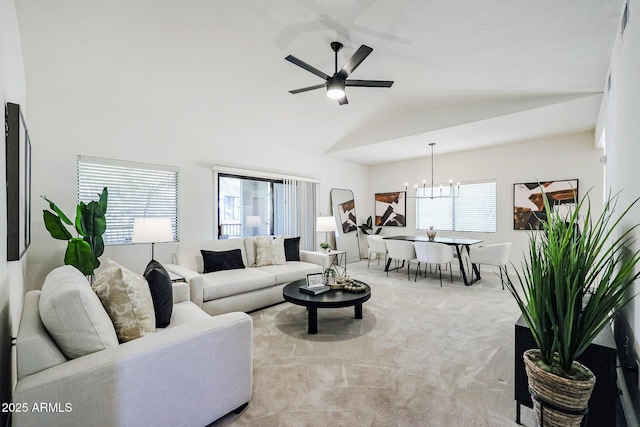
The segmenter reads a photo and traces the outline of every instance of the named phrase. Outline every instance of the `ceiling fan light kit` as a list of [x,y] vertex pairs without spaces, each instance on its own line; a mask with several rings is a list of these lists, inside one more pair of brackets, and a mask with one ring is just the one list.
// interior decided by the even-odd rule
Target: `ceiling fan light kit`
[[349,75],[360,65],[374,49],[362,44],[358,49],[339,71],[337,54],[343,47],[342,43],[336,41],[331,43],[331,47],[334,52],[334,74],[330,76],[301,60],[291,55],[289,55],[284,59],[324,79],[326,83],[288,91],[292,94],[295,94],[326,87],[327,93],[327,97],[338,100],[340,105],[348,104],[345,90],[345,86],[373,87],[381,87],[388,88],[392,86],[393,81],[370,80],[348,80]]
[[331,77],[327,81],[327,97],[337,100],[345,96],[345,85],[344,81],[339,81],[341,80]]

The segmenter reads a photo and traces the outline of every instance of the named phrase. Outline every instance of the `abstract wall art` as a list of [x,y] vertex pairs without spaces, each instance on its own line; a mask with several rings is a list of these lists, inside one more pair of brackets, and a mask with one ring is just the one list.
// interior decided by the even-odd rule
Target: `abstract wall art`
[[514,184],[514,230],[540,230],[546,218],[544,206],[544,196],[548,199],[553,211],[559,210],[560,214],[564,211],[569,211],[575,207],[578,199],[578,179],[571,179],[569,180],[543,181],[532,183],[520,183]]
[[345,233],[356,231],[357,227],[355,213],[355,204],[353,199],[346,202],[342,203],[338,205],[338,214],[341,225],[342,232]]
[[395,226],[406,227],[406,191],[399,191],[401,192],[377,193],[375,195],[375,226]]

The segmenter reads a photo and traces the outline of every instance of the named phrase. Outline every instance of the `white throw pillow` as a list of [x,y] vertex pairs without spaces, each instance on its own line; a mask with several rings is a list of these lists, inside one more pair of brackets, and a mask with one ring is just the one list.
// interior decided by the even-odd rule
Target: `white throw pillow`
[[100,299],[113,323],[119,342],[126,342],[154,332],[156,323],[153,301],[148,284],[144,276],[135,273],[121,266],[109,259],[107,267],[96,278],[93,289]]
[[55,269],[48,274],[42,287],[39,303],[39,312],[43,324],[58,347],[69,360],[118,345],[118,340],[113,325],[100,300],[93,291],[86,277],[75,267],[66,265]]
[[273,236],[256,236],[256,259],[255,266],[275,265],[286,264],[286,259],[284,247],[284,236],[280,236],[273,238]]

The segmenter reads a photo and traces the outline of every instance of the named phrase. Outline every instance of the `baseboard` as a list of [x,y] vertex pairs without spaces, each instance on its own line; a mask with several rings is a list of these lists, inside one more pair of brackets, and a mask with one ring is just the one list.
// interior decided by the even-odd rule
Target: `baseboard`
[[639,351],[637,350],[633,331],[624,315],[620,314],[614,318],[614,332],[618,353],[617,385],[620,390],[620,400],[624,413],[628,427],[640,427],[640,381],[639,374],[640,362]]

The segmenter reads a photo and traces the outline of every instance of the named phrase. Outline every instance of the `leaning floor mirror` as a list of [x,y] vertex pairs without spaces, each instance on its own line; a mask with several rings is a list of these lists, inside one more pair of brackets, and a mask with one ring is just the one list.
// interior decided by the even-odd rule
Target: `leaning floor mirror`
[[330,192],[332,210],[336,223],[336,250],[346,251],[346,262],[355,262],[360,260],[360,254],[355,204],[353,192],[350,190],[333,188]]

